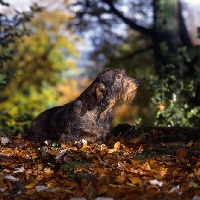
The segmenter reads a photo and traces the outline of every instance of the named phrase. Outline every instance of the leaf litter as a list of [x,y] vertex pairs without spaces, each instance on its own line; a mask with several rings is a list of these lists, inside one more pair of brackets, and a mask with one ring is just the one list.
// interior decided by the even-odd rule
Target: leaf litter
[[105,197],[117,200],[146,199],[191,199],[195,200],[200,199],[200,139],[194,140],[170,142],[146,142],[149,137],[159,137],[163,132],[152,129],[147,132],[143,132],[135,137],[114,137],[107,145],[103,144],[97,144],[77,143],[71,146],[63,144],[46,145],[17,138],[11,140],[4,138],[1,140],[0,151],[0,199],[60,199],[83,198],[90,200],[96,199],[99,197]]

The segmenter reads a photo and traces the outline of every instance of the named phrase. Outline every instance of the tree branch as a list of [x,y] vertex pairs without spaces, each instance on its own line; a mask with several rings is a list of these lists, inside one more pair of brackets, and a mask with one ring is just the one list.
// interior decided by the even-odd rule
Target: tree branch
[[108,5],[109,5],[111,11],[121,19],[128,25],[133,29],[140,32],[150,36],[154,35],[153,34],[153,30],[149,29],[146,28],[136,24],[137,23],[135,23],[130,19],[124,16],[120,11],[116,9],[112,1],[113,0],[101,0]]
[[128,59],[131,59],[135,56],[139,54],[144,52],[153,48],[153,45],[151,45],[143,49],[139,49],[133,52],[132,52],[129,54],[122,57],[115,58],[114,60],[117,60],[124,61]]

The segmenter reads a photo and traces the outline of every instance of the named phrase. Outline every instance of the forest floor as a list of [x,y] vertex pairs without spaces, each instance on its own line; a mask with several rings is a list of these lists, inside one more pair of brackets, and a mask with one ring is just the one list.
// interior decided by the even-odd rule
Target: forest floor
[[115,200],[126,200],[139,199],[143,200],[180,199],[185,199],[200,200],[200,129],[190,128],[180,128],[172,127],[168,128],[150,127],[136,127],[125,124],[115,128],[111,137],[106,145],[93,144],[89,145],[79,143],[69,146],[62,144],[51,143],[51,145],[46,145],[32,142],[20,139],[20,135],[11,139],[4,137],[0,138],[0,200],[21,199],[62,199],[79,198],[83,197],[88,200],[92,200],[98,197],[109,197]]

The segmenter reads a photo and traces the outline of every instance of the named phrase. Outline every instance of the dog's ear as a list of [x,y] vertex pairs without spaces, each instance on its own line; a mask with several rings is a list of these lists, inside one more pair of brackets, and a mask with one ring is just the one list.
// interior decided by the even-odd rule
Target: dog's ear
[[94,108],[101,99],[103,98],[106,91],[106,87],[105,84],[101,83],[98,83],[93,92],[93,95],[91,99],[90,100],[89,108],[90,110],[94,109]]

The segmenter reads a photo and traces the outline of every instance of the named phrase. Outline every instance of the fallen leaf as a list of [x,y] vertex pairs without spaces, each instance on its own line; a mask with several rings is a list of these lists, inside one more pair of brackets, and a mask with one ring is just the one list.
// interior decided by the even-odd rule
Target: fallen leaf
[[189,187],[198,188],[199,187],[198,183],[197,183],[192,179],[190,179],[188,186]]
[[0,186],[0,192],[4,193],[2,192],[6,191],[7,187],[1,188]]
[[37,182],[33,182],[25,186],[26,189],[29,189],[34,188]]
[[142,167],[143,170],[151,170],[151,168],[148,162],[146,162]]
[[84,192],[86,196],[86,197],[88,200],[92,200],[95,199],[96,195],[96,193],[95,189],[91,186],[87,186],[85,189],[85,192]]
[[54,171],[48,168],[45,168],[44,171],[46,177],[48,177],[54,174]]
[[9,139],[6,137],[0,137],[1,142],[2,144],[6,144],[9,143]]
[[193,145],[193,141],[192,140],[186,145],[189,147]]
[[9,181],[18,182],[19,180],[19,178],[15,178],[15,177],[11,175],[7,175],[2,178],[5,179]]
[[200,168],[196,169],[194,169],[194,177],[196,177],[200,182]]
[[154,188],[148,187],[147,188],[145,192],[148,194],[149,197],[152,197],[148,199],[153,199],[151,198],[156,199],[155,197],[159,195],[161,192],[161,191],[156,188],[152,187]]
[[175,191],[180,189],[180,185],[176,185],[178,186],[172,187],[169,191],[169,193],[171,193]]
[[108,149],[108,153],[112,154],[113,153],[117,152],[119,150],[115,149]]
[[114,145],[114,149],[119,150],[120,148],[121,143],[120,142],[116,142]]
[[104,185],[102,185],[98,187],[97,190],[97,195],[100,195],[107,192],[108,188],[108,186]]
[[193,196],[192,200],[200,200],[200,196],[196,195],[194,196]]
[[108,171],[107,170],[103,168],[95,168],[94,170],[94,174],[97,174],[99,173],[102,174],[100,173],[104,174]]
[[48,189],[48,187],[43,185],[39,185],[35,187],[36,191],[38,192]]
[[176,158],[179,159],[184,159],[187,154],[187,150],[183,148],[179,149],[178,149],[176,153]]
[[6,188],[6,185],[1,177],[0,178],[0,188]]
[[61,157],[66,153],[67,149],[64,149],[62,150],[57,154],[55,159],[59,159]]
[[36,193],[36,189],[34,188],[30,189],[26,188],[29,190],[25,191],[25,194],[30,195],[34,195],[32,194]]
[[135,184],[142,185],[142,183],[141,179],[137,177],[131,177],[133,176],[127,178],[132,182],[130,183]]
[[153,180],[148,181],[150,182],[150,184],[154,185],[158,185],[160,188],[162,185],[162,181],[159,181],[155,179]]
[[15,173],[20,173],[24,172],[24,166],[20,167],[22,168],[14,168],[16,169],[12,172]]
[[120,184],[124,183],[125,179],[126,181],[126,176],[124,175],[120,175],[116,177],[114,181]]

